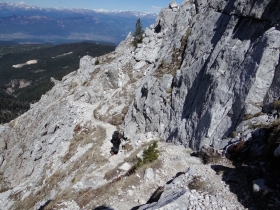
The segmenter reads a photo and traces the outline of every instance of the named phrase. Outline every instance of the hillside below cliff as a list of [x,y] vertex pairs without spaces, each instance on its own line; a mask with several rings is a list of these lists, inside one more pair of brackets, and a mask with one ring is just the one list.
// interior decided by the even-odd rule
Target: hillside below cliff
[[[133,38],[130,34],[112,53],[96,58],[86,56],[81,59],[79,69],[64,77],[36,103],[32,105],[30,110],[11,122],[0,126],[0,166],[1,178],[0,209],[7,209],[267,209],[280,209],[279,139],[280,129],[279,115],[280,110],[279,66],[280,54],[280,2],[276,0],[225,0],[185,0],[181,5],[171,4],[161,11],[155,23],[145,30],[144,39],[136,48],[132,45]],[[136,170],[134,166],[142,151],[153,142],[158,142],[159,159]],[[117,130],[123,131],[128,140],[118,155],[110,155],[112,133]]]

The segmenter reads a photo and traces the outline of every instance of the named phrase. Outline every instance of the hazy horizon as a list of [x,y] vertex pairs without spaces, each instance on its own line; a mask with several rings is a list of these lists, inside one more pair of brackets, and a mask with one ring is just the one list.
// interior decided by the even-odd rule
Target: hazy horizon
[[[51,0],[45,1],[31,0],[17,1],[19,0],[2,1],[0,0],[0,2],[18,3],[20,2],[40,7],[44,7],[48,8],[51,7],[74,8],[92,9],[97,10],[103,9],[104,10],[126,10],[142,12],[148,12],[157,13],[159,12],[161,8],[167,7],[170,2],[170,0],[141,0],[143,1],[135,0],[118,0],[120,1],[112,0],[93,1],[85,0]],[[183,1],[181,0],[176,3],[180,3]]]

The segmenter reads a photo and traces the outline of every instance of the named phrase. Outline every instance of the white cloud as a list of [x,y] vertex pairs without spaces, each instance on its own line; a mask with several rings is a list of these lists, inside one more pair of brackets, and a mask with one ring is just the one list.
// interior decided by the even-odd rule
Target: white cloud
[[159,13],[162,7],[156,6],[152,6],[151,8],[151,12],[158,13]]

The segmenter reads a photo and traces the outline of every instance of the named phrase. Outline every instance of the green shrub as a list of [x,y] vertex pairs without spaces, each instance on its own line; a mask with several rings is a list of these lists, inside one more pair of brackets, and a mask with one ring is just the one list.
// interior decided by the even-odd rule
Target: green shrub
[[98,57],[95,61],[95,65],[99,65],[100,64],[100,60],[99,62]]
[[135,164],[136,169],[139,168],[144,165],[152,162],[158,159],[159,154],[159,150],[155,149],[158,147],[157,142],[153,142],[153,144],[151,144],[148,148],[143,151],[143,159],[141,158],[137,158],[138,162],[137,160],[136,166]]
[[140,19],[139,17],[136,23],[134,35],[134,36],[133,44],[136,48],[138,43],[142,43],[143,37],[143,33],[144,33]]

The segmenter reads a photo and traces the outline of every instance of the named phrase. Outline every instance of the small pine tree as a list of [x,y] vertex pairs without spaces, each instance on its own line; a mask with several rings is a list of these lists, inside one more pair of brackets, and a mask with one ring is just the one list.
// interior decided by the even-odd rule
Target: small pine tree
[[142,43],[143,37],[143,33],[144,33],[140,19],[141,18],[139,18],[136,23],[134,35],[134,38],[133,45],[136,47],[138,43]]
[[143,151],[143,159],[141,158],[137,158],[138,161],[136,165],[135,164],[136,169],[137,169],[144,165],[152,162],[158,159],[159,155],[159,150],[155,149],[158,147],[157,142],[153,142],[153,144],[148,147],[148,148]]
[[95,61],[95,65],[99,65],[100,64],[100,60],[99,62],[98,57]]

